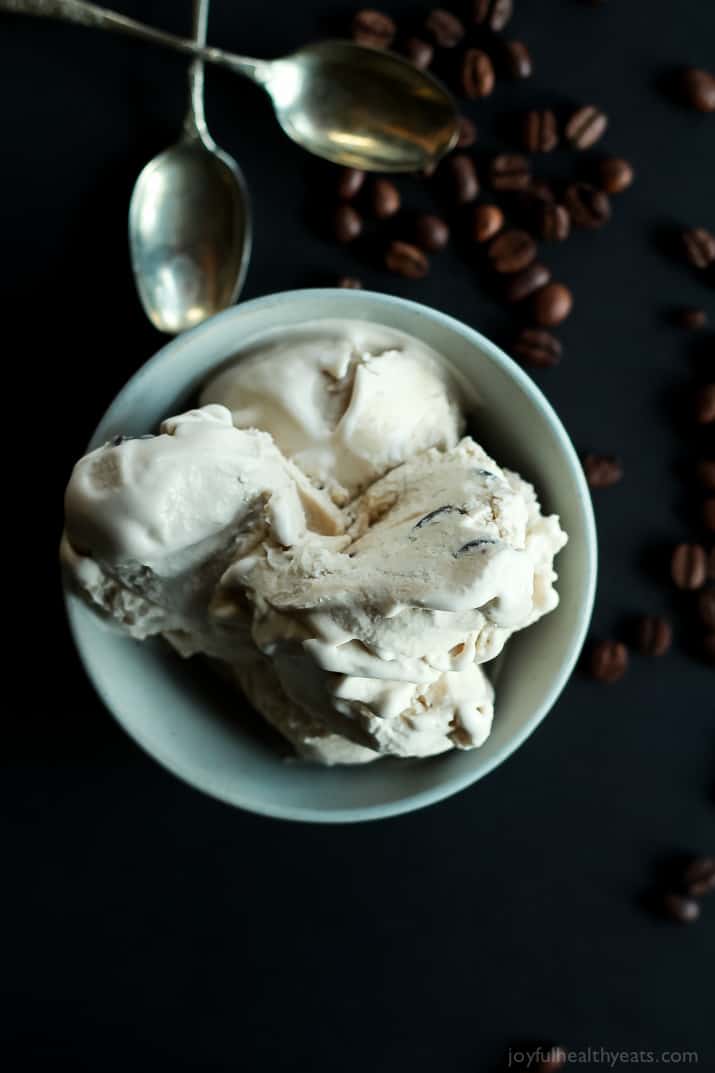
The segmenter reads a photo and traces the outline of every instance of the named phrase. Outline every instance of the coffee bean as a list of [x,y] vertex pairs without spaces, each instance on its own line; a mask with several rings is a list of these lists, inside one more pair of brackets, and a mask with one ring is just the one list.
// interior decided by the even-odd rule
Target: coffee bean
[[525,149],[529,152],[539,152],[543,153],[552,151],[558,145],[558,135],[555,115],[550,109],[544,110],[531,110],[524,115],[522,130],[522,141]]
[[594,678],[605,683],[614,683],[622,678],[626,672],[628,665],[628,653],[624,644],[616,641],[606,640],[593,645],[590,655],[590,671]]
[[534,262],[526,268],[510,277],[506,286],[505,295],[507,301],[515,303],[525,299],[547,284],[552,276],[550,270],[542,264]]
[[715,588],[710,587],[701,591],[698,598],[698,612],[701,623],[709,630],[715,630]]
[[513,0],[473,0],[473,19],[474,23],[487,26],[492,30],[496,32],[503,30],[513,15]]
[[582,182],[577,182],[568,187],[565,193],[565,203],[574,224],[585,229],[597,229],[603,226],[609,220],[611,212],[609,199],[606,193],[589,184]]
[[569,236],[571,227],[570,215],[565,206],[541,199],[534,207],[535,228],[540,237],[548,241],[563,241]]
[[371,204],[374,215],[379,219],[386,219],[394,215],[399,211],[401,203],[400,193],[394,184],[389,179],[379,178],[373,181],[371,192]]
[[363,227],[363,220],[359,213],[349,204],[342,204],[336,209],[334,217],[334,232],[335,236],[340,243],[348,243],[354,240],[361,234]]
[[636,642],[638,650],[643,654],[649,656],[662,656],[670,649],[672,642],[672,628],[667,620],[659,616],[647,615],[639,619],[636,630]]
[[472,235],[475,241],[481,243],[489,240],[500,231],[504,223],[504,217],[502,211],[495,205],[486,203],[475,207],[472,224]]
[[474,200],[479,195],[479,183],[474,163],[471,157],[463,153],[456,153],[447,158],[444,165],[445,171],[448,178],[452,196],[458,205],[462,205]]
[[532,179],[528,188],[522,195],[527,198],[531,197],[534,202],[544,202],[551,203],[555,202],[555,195],[551,186],[546,180],[540,179]]
[[444,48],[451,48],[457,45],[464,36],[465,30],[461,21],[454,14],[439,8],[432,11],[425,22],[425,26],[437,45]]
[[709,383],[701,386],[696,394],[695,405],[695,412],[696,420],[701,424],[709,424],[715,421],[715,383]]
[[686,869],[683,876],[683,885],[689,896],[694,897],[702,897],[709,893],[715,892],[715,856],[701,856],[693,860]]
[[715,632],[711,632],[704,635],[702,639],[702,654],[705,661],[711,664],[715,664]]
[[709,497],[704,501],[703,508],[703,519],[706,530],[707,529],[711,532],[715,532],[715,497]]
[[394,241],[388,246],[385,257],[385,264],[388,269],[398,275],[412,279],[420,279],[427,275],[429,268],[429,262],[422,250],[411,244],[401,241]]
[[686,230],[680,235],[686,259],[694,268],[705,269],[715,261],[715,235],[706,229],[701,227]]
[[524,43],[516,40],[505,43],[505,59],[507,70],[512,78],[523,79],[530,77],[532,73],[533,68],[531,56],[527,47]]
[[567,318],[572,310],[573,298],[570,289],[563,284],[557,283],[551,283],[535,294],[533,301],[533,312],[534,318],[538,324],[547,327],[555,326]]
[[562,345],[552,334],[542,329],[527,328],[522,330],[512,348],[514,354],[524,364],[539,368],[545,368],[555,366],[562,358]]
[[681,590],[694,591],[699,589],[704,585],[706,578],[706,554],[704,549],[701,545],[695,544],[681,543],[674,548],[671,560],[671,577],[677,588]]
[[419,69],[424,70],[428,68],[433,60],[434,52],[433,46],[429,43],[417,37],[413,36],[408,38],[404,45],[404,52],[407,58]]
[[500,154],[492,159],[490,172],[491,184],[494,189],[503,191],[514,190],[522,190],[528,187],[531,179],[530,167],[527,158],[518,154]]
[[705,488],[711,490],[715,490],[715,460],[705,459],[698,462],[696,470],[698,479]]
[[669,893],[664,896],[662,901],[663,909],[668,916],[673,920],[680,923],[693,923],[700,917],[700,905],[695,899],[685,896],[673,893]]
[[701,112],[710,112],[715,111],[715,77],[709,72],[701,69],[689,68],[684,71],[682,77],[682,86],[686,102],[692,107]]
[[589,453],[583,457],[583,467],[589,486],[593,488],[604,488],[613,486],[623,478],[623,468],[619,459],[614,456]]
[[616,194],[622,192],[630,186],[634,179],[633,169],[629,162],[623,159],[610,157],[600,161],[597,168],[598,183],[607,194]]
[[470,48],[465,53],[462,61],[461,74],[461,84],[465,96],[470,99],[477,99],[489,96],[493,92],[495,81],[495,74],[491,59],[482,49]]
[[418,245],[423,249],[429,252],[437,252],[441,250],[447,245],[449,238],[449,227],[443,219],[435,215],[421,214],[415,222],[415,238]]
[[536,245],[533,239],[527,232],[517,229],[507,229],[492,240],[488,250],[488,257],[493,268],[500,274],[516,273],[527,267],[534,259],[536,255]]
[[532,1068],[535,1073],[560,1073],[564,1068],[568,1060],[568,1053],[562,1046],[550,1046],[543,1049],[543,1055]]
[[342,276],[338,279],[337,286],[342,289],[362,289],[363,287],[362,281],[356,277]]
[[365,180],[365,172],[359,169],[353,168],[345,168],[341,170],[338,182],[337,192],[339,197],[344,200],[349,200],[356,196],[362,187]]
[[477,129],[475,123],[467,117],[462,115],[458,121],[458,136],[456,144],[456,149],[468,148],[474,145],[477,140]]
[[566,138],[574,148],[583,150],[592,147],[602,136],[607,128],[608,122],[606,115],[594,106],[583,106],[574,113],[566,124],[565,131]]
[[674,315],[674,319],[679,326],[687,330],[693,331],[698,330],[706,326],[708,318],[704,310],[699,308],[689,307],[677,311]]
[[362,45],[377,48],[390,48],[396,32],[396,24],[388,15],[373,9],[365,9],[358,12],[354,17],[352,24],[352,35],[355,42]]

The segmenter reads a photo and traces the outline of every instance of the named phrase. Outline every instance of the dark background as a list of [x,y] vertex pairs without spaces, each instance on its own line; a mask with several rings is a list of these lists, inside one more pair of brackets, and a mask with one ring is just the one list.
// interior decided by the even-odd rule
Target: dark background
[[[701,1069],[715,1070],[711,988],[715,930],[715,898],[690,929],[663,921],[643,908],[642,898],[674,855],[713,850],[713,674],[693,653],[692,600],[674,595],[668,583],[668,546],[698,534],[698,500],[686,473],[701,444],[682,419],[681,403],[712,356],[713,335],[694,341],[666,321],[671,306],[702,304],[715,314],[712,291],[666,249],[674,225],[714,225],[715,119],[682,109],[666,92],[671,68],[715,60],[715,6],[708,0],[634,0],[595,7],[577,0],[520,0],[508,34],[528,41],[536,67],[531,83],[502,84],[489,102],[469,108],[481,129],[477,157],[504,143],[494,136],[524,106],[598,103],[612,119],[602,148],[633,160],[638,182],[615,202],[612,224],[596,235],[581,234],[545,256],[575,291],[576,311],[560,333],[567,351],[560,368],[536,376],[580,448],[620,453],[627,471],[621,486],[595,494],[602,556],[594,635],[612,636],[640,611],[669,613],[677,629],[674,651],[661,661],[635,657],[625,681],[608,688],[577,674],[543,726],[503,767],[453,800],[403,818],[359,826],[301,826],[261,819],[225,807],[180,784],[136,748],[105,712],[81,672],[62,617],[56,563],[63,483],[102,412],[122,383],[163,341],[144,318],[133,290],[126,244],[127,199],[140,166],[177,136],[183,111],[185,62],[179,57],[121,38],[54,23],[0,16],[0,87],[3,102],[2,292],[5,321],[21,330],[3,345],[4,371],[13,386],[8,407],[20,421],[20,476],[28,472],[32,443],[42,439],[39,520],[23,498],[12,537],[28,548],[32,524],[42,526],[18,653],[6,662],[6,688],[25,697],[9,705],[2,758],[3,942],[2,1052],[12,1070],[162,1070],[489,1071],[513,1041],[546,1037],[579,1048],[698,1050]],[[327,240],[309,220],[326,172],[282,137],[260,92],[225,72],[207,75],[207,115],[217,141],[240,159],[253,195],[256,242],[244,298],[360,274],[368,286],[415,298],[455,315],[508,345],[514,318],[485,291],[464,250],[446,251],[423,282],[400,281]],[[213,2],[209,36],[213,43],[256,55],[277,56],[318,35],[342,32],[354,7],[344,0]],[[123,0],[122,11],[182,32],[190,30],[189,2]],[[538,166],[568,176],[577,165],[563,152]],[[407,203],[428,203],[420,180],[401,182]],[[427,7],[391,0],[394,16],[419,16]]]

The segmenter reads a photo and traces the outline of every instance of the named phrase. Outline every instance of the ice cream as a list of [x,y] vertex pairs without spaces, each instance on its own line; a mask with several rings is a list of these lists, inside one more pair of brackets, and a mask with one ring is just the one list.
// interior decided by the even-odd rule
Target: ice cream
[[252,704],[301,756],[322,763],[362,763],[384,755],[419,757],[482,745],[491,728],[494,692],[482,666],[500,652],[510,635],[556,607],[554,556],[567,540],[555,516],[543,516],[533,487],[495,462],[464,431],[458,386],[439,357],[418,341],[377,325],[329,321],[302,326],[257,345],[207,384],[198,409],[166,420],[155,437],[112,441],[78,461],[67,488],[63,560],[77,587],[93,606],[136,639],[162,634],[184,657],[200,653],[222,662]]

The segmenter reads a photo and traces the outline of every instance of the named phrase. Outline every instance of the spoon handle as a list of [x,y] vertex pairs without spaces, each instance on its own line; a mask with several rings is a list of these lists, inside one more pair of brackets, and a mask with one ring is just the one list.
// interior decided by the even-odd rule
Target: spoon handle
[[0,11],[55,18],[97,29],[113,31],[128,35],[190,55],[201,60],[223,66],[262,85],[268,80],[270,62],[237,55],[212,47],[202,47],[194,41],[159,30],[126,16],[83,0],[0,0]]
[[[184,123],[184,136],[190,140],[198,139],[204,142],[210,137],[205,119],[204,104],[204,62],[198,58],[194,58],[189,69],[189,99],[188,108]],[[193,37],[197,46],[204,47],[206,43],[209,4],[210,0],[193,0]]]

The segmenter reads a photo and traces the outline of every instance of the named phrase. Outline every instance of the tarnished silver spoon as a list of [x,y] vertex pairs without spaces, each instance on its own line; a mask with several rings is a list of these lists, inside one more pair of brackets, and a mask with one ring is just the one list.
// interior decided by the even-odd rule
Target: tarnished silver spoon
[[95,28],[119,31],[218,64],[246,77],[263,87],[271,98],[279,122],[288,136],[312,153],[341,164],[376,171],[393,172],[422,170],[435,162],[454,145],[457,137],[457,108],[450,94],[438,81],[395,54],[342,41],[327,41],[310,45],[281,60],[267,61],[236,55],[214,48],[201,47],[192,41],[148,27],[142,23],[81,0],[0,0],[0,10],[56,17]]
[[[203,61],[194,58],[189,71],[189,102],[181,141],[151,160],[139,175],[130,201],[129,232],[131,259],[138,293],[147,315],[158,329],[172,334],[184,331],[233,303],[239,294],[250,259],[251,241],[250,204],[243,176],[236,162],[216,146],[206,127],[203,103]],[[199,47],[205,43],[209,0],[193,0],[194,36]]]

